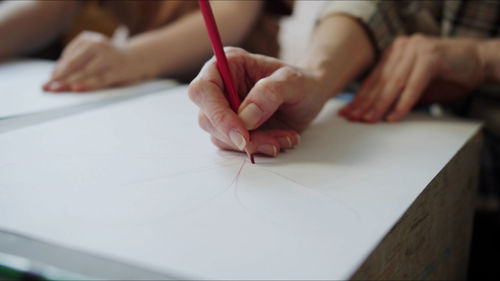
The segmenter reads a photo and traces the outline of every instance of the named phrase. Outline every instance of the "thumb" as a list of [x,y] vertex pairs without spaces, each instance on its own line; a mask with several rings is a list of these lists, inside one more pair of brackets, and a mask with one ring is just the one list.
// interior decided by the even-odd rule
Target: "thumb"
[[283,66],[269,76],[258,81],[250,91],[241,105],[238,111],[238,115],[247,130],[253,130],[257,128],[267,121],[278,109],[283,104],[291,101],[294,97],[294,92],[297,88],[295,83],[302,74],[296,69],[290,66]]

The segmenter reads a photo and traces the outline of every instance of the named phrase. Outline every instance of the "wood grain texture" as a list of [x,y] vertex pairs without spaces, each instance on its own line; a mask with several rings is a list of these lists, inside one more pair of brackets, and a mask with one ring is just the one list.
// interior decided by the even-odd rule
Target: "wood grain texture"
[[373,279],[440,280],[464,280],[466,276],[473,221],[474,207],[479,170],[479,153],[482,141],[482,136],[479,132],[475,137],[471,138],[424,190],[398,222],[390,231],[350,279],[356,280]]

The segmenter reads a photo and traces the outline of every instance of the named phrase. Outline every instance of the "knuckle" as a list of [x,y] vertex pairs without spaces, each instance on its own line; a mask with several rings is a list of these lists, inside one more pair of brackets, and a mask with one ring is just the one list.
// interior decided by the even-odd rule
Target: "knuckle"
[[81,37],[91,37],[95,35],[96,33],[96,32],[85,30],[86,31],[82,31],[80,34]]
[[216,67],[216,61],[217,63],[216,58],[214,54],[205,64],[206,66],[211,67]]
[[215,56],[212,56],[211,58],[204,63],[200,71],[197,76],[193,79],[193,83],[195,81],[199,81],[205,77],[210,73],[210,70],[218,68],[217,67],[216,60]]
[[84,31],[80,32],[76,38],[77,39],[81,40],[85,40],[86,38],[91,37],[92,32],[88,31]]
[[229,47],[224,47],[224,52],[225,52],[227,56],[239,55],[246,54],[247,52],[241,48],[237,47],[227,46]]
[[297,69],[294,67],[290,66],[286,65],[288,66],[283,66],[280,70],[284,75],[287,81],[291,79],[294,80],[302,78],[303,76],[302,72],[301,72]]
[[[218,69],[217,62],[217,60],[215,56],[214,55],[211,59],[206,62],[206,65],[207,69]],[[206,74],[202,72],[202,73],[199,74]],[[206,72],[205,68],[204,69]]]
[[226,122],[227,118],[226,112],[223,110],[219,109],[214,111],[210,114],[210,118],[209,118],[212,123],[213,124],[217,126],[218,125],[223,124]]
[[96,37],[96,33],[91,31],[83,31],[77,36],[77,40],[78,39],[82,41],[91,41]]
[[226,52],[226,56],[228,61],[240,63],[243,59],[248,53],[245,51],[239,48],[232,47],[228,47],[231,48],[229,52]]
[[107,43],[108,41],[108,37],[100,33],[91,31],[82,31],[78,37],[79,40],[87,42],[90,44],[103,43]]
[[270,81],[267,79],[261,79],[259,82],[259,86],[261,90],[265,95],[266,99],[267,99],[273,102],[280,102],[282,99],[281,88],[281,83],[280,83],[276,81]]
[[192,102],[194,102],[196,105],[199,102],[201,94],[203,88],[200,84],[202,83],[198,80],[193,80],[188,87],[188,95]]

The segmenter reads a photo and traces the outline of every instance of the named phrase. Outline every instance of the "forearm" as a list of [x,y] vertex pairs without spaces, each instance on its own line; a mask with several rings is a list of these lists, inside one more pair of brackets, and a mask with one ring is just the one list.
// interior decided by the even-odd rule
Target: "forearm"
[[299,66],[303,67],[312,71],[318,75],[324,95],[328,98],[339,92],[350,82],[369,67],[373,62],[375,58],[375,51],[369,38],[362,26],[357,20],[351,17],[338,14],[340,15],[333,15],[323,19],[318,25],[314,31],[311,42],[307,52],[299,62]]
[[500,39],[490,39],[492,40],[487,40],[479,43],[479,53],[484,65],[484,82],[496,83],[496,84],[500,83]]
[[[209,40],[200,10],[196,11],[163,28],[136,36],[130,40],[127,47],[135,54],[141,57],[141,61],[144,62],[144,71],[148,72],[147,76],[157,76],[161,75],[172,76],[185,74],[193,71],[200,67],[200,65],[210,57],[211,53],[211,49]],[[261,1],[213,1],[211,4],[224,45],[238,45],[253,24],[259,13],[262,5]]]
[[61,32],[71,17],[73,16],[80,4],[75,1],[6,1],[0,4],[0,43],[0,57],[5,57],[34,50],[41,47],[46,44]]

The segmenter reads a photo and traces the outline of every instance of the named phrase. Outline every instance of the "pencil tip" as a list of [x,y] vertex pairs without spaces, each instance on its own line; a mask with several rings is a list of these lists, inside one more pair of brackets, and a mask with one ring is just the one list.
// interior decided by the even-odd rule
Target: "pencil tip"
[[254,164],[255,164],[254,157],[254,155],[248,152],[250,151],[246,150],[247,155],[250,160],[251,163]]

